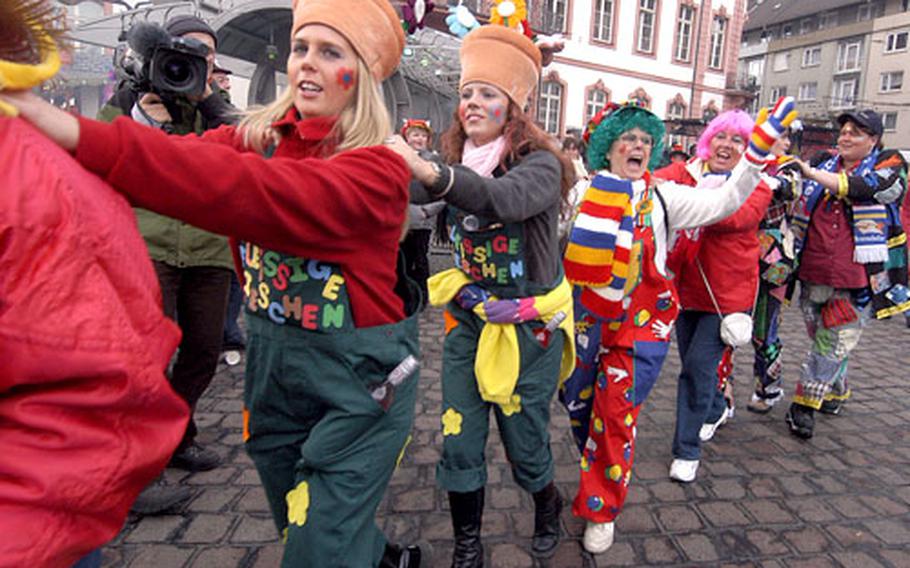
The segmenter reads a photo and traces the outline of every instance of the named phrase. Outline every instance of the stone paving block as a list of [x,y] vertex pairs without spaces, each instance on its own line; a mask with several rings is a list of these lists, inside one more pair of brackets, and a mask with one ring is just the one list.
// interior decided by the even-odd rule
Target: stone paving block
[[788,499],[785,503],[789,510],[797,516],[807,522],[814,523],[832,522],[838,519],[837,513],[827,507],[819,500],[802,497],[803,498]]
[[664,564],[676,562],[680,560],[680,556],[670,539],[665,537],[649,537],[643,540],[644,558],[648,564]]
[[746,537],[748,541],[755,549],[760,556],[775,556],[784,555],[790,552],[790,549],[780,533],[772,530],[755,529],[746,531]]
[[883,565],[867,554],[860,552],[833,552],[831,555],[836,562],[845,568],[881,568]]
[[284,546],[279,544],[273,544],[258,548],[255,552],[255,559],[252,568],[275,568],[280,566],[284,551]]
[[870,520],[863,523],[869,531],[888,545],[905,545],[910,544],[910,523],[905,519],[890,519]]
[[529,553],[514,544],[496,544],[491,547],[490,558],[491,558],[490,565],[500,568],[531,568],[535,565]]
[[703,516],[713,526],[721,527],[742,526],[751,524],[749,518],[737,507],[735,503],[724,502],[718,503],[706,503],[696,506]]
[[626,506],[621,513],[615,520],[615,530],[617,534],[634,536],[659,532],[659,529],[651,514],[646,507],[639,505]]
[[791,523],[795,520],[792,514],[785,509],[778,503],[769,499],[762,499],[754,501],[746,501],[741,503],[748,513],[760,524],[768,524]]
[[626,500],[626,504],[641,504],[650,502],[652,497],[648,487],[641,483],[637,483],[633,475]]
[[184,524],[185,520],[184,516],[174,515],[163,515],[161,516],[149,516],[143,517],[135,527],[129,533],[125,540],[128,543],[142,543],[165,542],[173,535],[177,533]]
[[897,568],[910,568],[910,559],[908,559],[908,555],[906,547],[899,549],[882,549],[877,551],[884,561]]
[[240,493],[240,489],[218,486],[204,489],[187,505],[187,511],[192,512],[205,512],[210,513],[226,511],[230,504]]
[[[595,556],[583,553],[582,559],[592,561],[596,567],[627,566],[640,566],[642,561],[638,555],[630,542],[614,542],[613,546],[603,554]],[[567,564],[567,568],[575,565]],[[554,568],[559,565],[554,564]]]
[[510,535],[518,536],[521,535],[529,535],[533,533],[533,520],[532,515],[523,515],[521,516],[531,521],[520,528],[514,526],[512,522],[512,517],[507,513],[499,511],[486,511],[483,516],[482,527],[482,535],[484,538],[491,537],[506,537]]
[[249,487],[244,493],[235,506],[235,511],[246,512],[269,513],[270,509],[264,489],[261,487]]
[[694,562],[710,562],[719,560],[719,555],[714,545],[706,535],[699,533],[677,536],[676,541],[682,550],[687,559]]
[[776,480],[786,496],[804,496],[816,493],[816,489],[812,486],[808,484],[803,476],[781,476]]
[[697,514],[689,506],[665,506],[658,508],[655,512],[658,520],[667,532],[686,532],[701,529],[703,525]]
[[431,513],[429,514],[421,515],[419,526],[419,538],[427,541],[450,540],[454,539],[451,517],[449,513]]
[[836,477],[832,475],[820,475],[816,474],[808,477],[808,482],[818,487],[823,493],[834,494],[844,493],[847,492],[847,486],[841,481],[842,477]]
[[278,542],[279,539],[276,527],[271,517],[260,517],[244,516],[235,528],[230,538],[230,542],[238,544],[247,543],[261,543]]
[[813,526],[803,528],[789,531],[784,534],[784,538],[800,553],[809,553],[820,552],[828,549],[829,541],[822,531]]
[[427,512],[435,509],[436,495],[436,491],[435,487],[429,487],[403,491],[395,495],[391,500],[392,511],[400,513]]
[[858,522],[854,524],[834,524],[828,525],[824,528],[840,546],[847,549],[871,546],[876,547],[880,546],[881,541],[864,526]]
[[687,496],[685,491],[683,485],[672,481],[662,481],[649,484],[648,489],[653,497],[659,502],[679,502],[687,500]]
[[743,484],[743,480],[734,478],[732,479],[709,479],[705,484],[710,492],[719,499],[728,500],[740,500],[746,496],[746,490]]
[[794,568],[835,568],[836,564],[828,555],[820,555],[803,556],[791,559],[786,559],[785,564],[786,566]]
[[521,504],[521,490],[513,487],[504,487],[492,488],[492,490],[488,490],[487,499],[487,506],[493,509],[503,509],[505,510],[518,508]]
[[815,467],[813,462],[801,456],[776,456],[771,459],[783,469],[788,472],[795,473],[806,473],[814,471]]
[[129,568],[180,568],[185,565],[194,552],[193,548],[187,548],[166,544],[152,544],[142,547],[137,556],[130,561]]
[[233,481],[233,485],[248,485],[261,486],[261,482],[257,470],[253,467],[250,467],[241,469],[239,474]]
[[245,548],[236,548],[222,547],[204,549],[195,558],[190,566],[193,568],[230,568],[243,566],[245,558],[250,554]]
[[765,477],[766,478],[752,478],[747,480],[747,487],[749,491],[755,497],[761,499],[773,498],[782,496],[783,492],[774,479]]
[[191,521],[178,540],[185,543],[218,543],[227,533],[236,520],[236,517],[230,516],[210,514],[197,514]]
[[878,515],[895,516],[906,514],[910,510],[907,506],[891,497],[866,495],[858,497],[861,502]]

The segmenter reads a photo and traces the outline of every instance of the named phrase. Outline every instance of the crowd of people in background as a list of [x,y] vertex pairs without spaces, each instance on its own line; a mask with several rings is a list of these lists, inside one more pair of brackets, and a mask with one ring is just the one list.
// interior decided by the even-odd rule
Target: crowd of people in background
[[[453,568],[482,568],[485,556],[481,536],[487,477],[485,454],[492,412],[516,483],[531,495],[535,508],[531,551],[538,558],[551,558],[559,545],[564,497],[556,487],[550,440],[551,402],[557,397],[566,407],[579,455],[579,477],[571,513],[586,521],[582,544],[592,555],[607,552],[631,482],[638,420],[675,338],[682,366],[677,380],[676,423],[667,476],[680,483],[695,482],[704,446],[734,415],[734,363],[752,369],[753,391],[746,410],[766,414],[792,390],[785,418],[790,432],[803,440],[814,436],[814,412],[839,413],[850,396],[847,362],[868,322],[910,311],[907,277],[907,166],[900,153],[882,147],[882,117],[868,109],[838,115],[838,136],[827,158],[809,164],[790,142],[798,110],[788,97],[754,116],[733,108],[711,119],[690,149],[669,140],[662,120],[639,102],[609,103],[581,130],[556,141],[537,126],[527,108],[551,49],[504,25],[483,25],[466,35],[460,50],[461,74],[452,125],[440,134],[423,116],[392,125],[379,85],[395,71],[406,41],[398,16],[388,0],[294,0],[287,88],[271,105],[241,113],[230,105],[230,71],[216,62],[217,34],[200,18],[182,15],[166,22],[166,32],[207,46],[208,81],[204,94],[175,98],[121,88],[102,110],[99,121],[74,117],[26,92],[0,91],[0,103],[18,111],[44,145],[69,152],[67,168],[92,173],[131,202],[150,262],[135,269],[147,279],[156,274],[164,313],[183,333],[166,378],[181,400],[157,400],[172,427],[147,466],[120,495],[140,515],[165,512],[189,498],[189,489],[153,480],[167,452],[170,466],[192,471],[214,470],[222,458],[197,442],[193,409],[212,379],[222,352],[228,365],[246,359],[242,437],[260,475],[278,533],[286,544],[282,566],[427,567],[426,547],[389,542],[375,523],[376,510],[409,439],[419,378],[418,317],[427,304],[441,308],[445,334],[442,368],[441,454],[435,481],[447,493],[453,525]],[[781,318],[795,290],[812,347],[797,378],[782,375]],[[453,266],[431,276],[427,255],[433,233],[452,250]],[[103,541],[61,538],[57,546],[71,556],[103,545]],[[154,380],[164,376],[164,352],[146,361]],[[165,324],[158,332],[165,344],[177,341]]]

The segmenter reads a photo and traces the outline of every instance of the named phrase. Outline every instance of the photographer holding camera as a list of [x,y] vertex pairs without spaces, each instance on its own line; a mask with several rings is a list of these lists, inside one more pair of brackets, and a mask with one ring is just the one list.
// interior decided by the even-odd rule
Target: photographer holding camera
[[[220,354],[230,280],[234,265],[226,237],[207,232],[180,221],[143,209],[135,208],[139,229],[146,242],[162,291],[164,313],[180,325],[183,335],[170,377],[171,386],[188,404],[192,410],[212,380]],[[198,134],[229,122],[234,110],[211,86],[217,35],[206,22],[196,16],[180,15],[169,20],[163,28],[145,23],[138,24],[129,30],[128,39],[133,54],[120,64],[128,79],[100,111],[99,119],[110,122],[120,115],[177,135]],[[169,465],[189,471],[208,471],[220,465],[219,455],[195,442],[197,428],[191,415],[185,434]],[[187,487],[168,485],[160,478],[145,489],[134,504],[133,511],[144,514],[162,513],[189,499],[193,492]]]

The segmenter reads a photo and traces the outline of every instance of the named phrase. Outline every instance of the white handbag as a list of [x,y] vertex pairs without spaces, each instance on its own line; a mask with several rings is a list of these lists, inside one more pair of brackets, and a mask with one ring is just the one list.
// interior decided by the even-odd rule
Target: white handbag
[[743,312],[735,312],[724,316],[720,309],[703,269],[698,259],[696,259],[696,265],[701,275],[716,311],[721,319],[720,330],[720,337],[725,344],[735,348],[741,347],[751,342],[753,327],[753,320],[750,314]]

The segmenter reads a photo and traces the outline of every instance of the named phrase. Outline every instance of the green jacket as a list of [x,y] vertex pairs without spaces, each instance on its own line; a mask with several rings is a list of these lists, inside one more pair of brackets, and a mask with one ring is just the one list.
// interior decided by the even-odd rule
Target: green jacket
[[[195,227],[173,218],[167,217],[142,208],[134,208],[139,230],[146,242],[150,258],[178,268],[207,266],[235,269],[227,238]],[[174,122],[174,134],[203,133],[206,129],[216,127],[221,121],[219,117],[225,110],[224,101],[210,101],[217,96],[213,96],[194,107],[187,103],[180,104],[182,119]],[[130,116],[123,108],[129,108],[134,97],[121,90],[99,110],[98,119],[110,123],[118,116]]]

